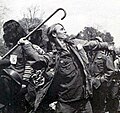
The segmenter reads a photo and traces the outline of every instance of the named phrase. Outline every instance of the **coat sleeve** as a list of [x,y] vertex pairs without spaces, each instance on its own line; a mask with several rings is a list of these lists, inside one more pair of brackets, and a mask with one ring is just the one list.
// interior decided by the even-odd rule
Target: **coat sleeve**
[[106,42],[99,42],[95,40],[91,41],[90,41],[83,45],[83,47],[86,51],[93,50],[97,50],[108,49],[108,43]]
[[103,76],[105,77],[103,78],[107,78],[105,79],[110,80],[113,76],[115,72],[114,62],[113,61],[111,57],[112,56],[107,56],[106,59],[106,66],[105,70],[106,70]]
[[28,58],[29,57],[33,59],[33,60],[39,62],[39,61],[46,65],[48,65],[49,60],[49,56],[46,54],[42,54],[44,55],[39,54],[39,52],[37,52],[36,48],[35,50],[31,43],[27,44],[26,44],[22,46],[24,51]]

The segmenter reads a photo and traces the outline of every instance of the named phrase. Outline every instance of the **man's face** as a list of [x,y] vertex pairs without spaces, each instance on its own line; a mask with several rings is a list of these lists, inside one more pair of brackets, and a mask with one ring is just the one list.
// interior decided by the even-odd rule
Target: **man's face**
[[68,37],[68,34],[67,36],[66,31],[63,26],[62,26],[58,24],[58,25],[55,26],[56,32],[57,37],[56,35],[56,37],[61,40],[62,40]]

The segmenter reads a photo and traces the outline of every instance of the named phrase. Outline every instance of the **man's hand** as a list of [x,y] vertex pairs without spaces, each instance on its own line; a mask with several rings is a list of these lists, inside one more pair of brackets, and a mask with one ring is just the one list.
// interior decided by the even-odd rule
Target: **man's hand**
[[1,55],[0,57],[0,61],[2,59]]
[[113,51],[115,48],[113,42],[112,42],[108,44],[108,50]]
[[24,44],[22,45],[26,44],[29,44],[31,42],[29,41],[24,37],[22,38],[18,41],[18,44]]

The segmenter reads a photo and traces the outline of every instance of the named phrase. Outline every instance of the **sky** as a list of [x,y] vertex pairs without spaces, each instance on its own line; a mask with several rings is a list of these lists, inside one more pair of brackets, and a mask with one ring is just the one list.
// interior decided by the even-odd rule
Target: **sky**
[[0,0],[1,4],[7,7],[9,10],[7,13],[6,18],[5,16],[4,21],[11,19],[19,20],[19,19],[23,18],[23,14],[28,10],[26,9],[32,7],[36,6],[40,8],[40,11],[37,16],[40,17],[43,13],[43,19],[45,19],[49,17],[56,9],[61,8],[65,9],[65,10],[67,14],[66,18],[64,20],[60,20],[60,19],[63,15],[63,13],[64,12],[60,11],[49,20],[46,24],[49,26],[55,23],[59,23],[58,22],[62,23],[65,27],[69,35],[72,34],[77,35],[77,33],[86,27],[93,27],[103,32],[110,32],[111,34],[114,38],[115,44],[116,46],[120,46],[120,0]]

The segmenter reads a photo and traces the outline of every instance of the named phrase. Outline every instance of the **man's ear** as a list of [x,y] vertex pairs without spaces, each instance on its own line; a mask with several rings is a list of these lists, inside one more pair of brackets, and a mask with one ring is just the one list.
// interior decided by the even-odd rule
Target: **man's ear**
[[53,31],[52,35],[55,39],[57,36],[55,35],[58,35],[54,32]]

